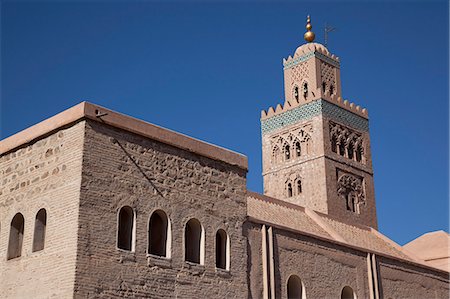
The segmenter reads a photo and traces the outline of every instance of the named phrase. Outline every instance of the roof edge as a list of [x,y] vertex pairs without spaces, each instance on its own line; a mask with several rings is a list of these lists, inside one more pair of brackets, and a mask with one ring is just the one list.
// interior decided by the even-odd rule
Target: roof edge
[[220,147],[156,125],[144,121],[88,102],[82,102],[74,106],[19,132],[0,141],[0,156],[41,137],[55,130],[84,118],[96,121],[140,135],[172,146],[232,165],[236,166],[244,170],[248,171],[248,160],[245,155]]

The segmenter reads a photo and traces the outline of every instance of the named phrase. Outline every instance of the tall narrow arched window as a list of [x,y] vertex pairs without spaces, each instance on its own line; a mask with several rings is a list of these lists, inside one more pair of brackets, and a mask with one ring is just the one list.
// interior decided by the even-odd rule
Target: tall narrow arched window
[[287,285],[287,298],[290,299],[302,299],[306,298],[303,284],[300,279],[297,275],[291,275],[288,280]]
[[330,84],[330,95],[333,95],[334,93],[334,88],[333,84]]
[[287,143],[284,147],[285,159],[286,161],[290,159],[290,147]]
[[148,253],[153,255],[165,257],[170,258],[171,232],[171,228],[170,221],[167,216],[165,212],[161,210],[156,210],[151,216],[149,221],[148,238]]
[[7,259],[11,259],[16,258],[21,256],[23,240],[24,228],[24,218],[22,214],[21,213],[17,213],[13,218],[11,222],[8,249]]
[[300,179],[298,180],[297,181],[297,194],[301,194],[302,192],[302,183]]
[[322,82],[322,90],[324,94],[326,91],[326,82]]
[[134,251],[134,223],[135,221],[134,212],[132,208],[128,206],[125,206],[120,209],[118,217],[118,225],[117,248],[129,251]]
[[357,146],[356,153],[356,161],[360,162],[362,161],[363,153],[363,149],[361,145],[360,144]]
[[225,269],[225,270],[229,270],[229,238],[227,234],[223,229],[219,229],[216,234],[216,268]]
[[200,222],[196,219],[190,219],[187,223],[185,229],[185,260],[189,262],[200,264],[204,265],[204,231],[203,227]]
[[331,139],[331,148],[332,152],[337,153],[337,138],[334,134]]
[[32,251],[34,252],[39,251],[44,249],[45,243],[46,224],[47,220],[47,214],[45,209],[40,209],[36,215],[33,239]]
[[301,155],[301,145],[299,141],[296,141],[295,143],[295,147],[296,157],[300,157]]
[[294,97],[297,102],[299,101],[299,90],[298,86],[295,86],[294,89]]
[[353,142],[349,142],[348,146],[347,147],[347,157],[352,160],[353,160],[354,156],[354,147]]
[[308,84],[309,83],[305,82],[303,84],[303,96],[306,98],[308,94]]
[[342,140],[340,140],[339,147],[339,153],[341,156],[345,156],[345,142]]
[[341,295],[341,299],[355,299],[356,297],[354,292],[352,288],[348,286],[345,286],[342,290]]
[[293,195],[293,191],[292,184],[289,182],[287,185],[287,195],[288,197],[292,197]]

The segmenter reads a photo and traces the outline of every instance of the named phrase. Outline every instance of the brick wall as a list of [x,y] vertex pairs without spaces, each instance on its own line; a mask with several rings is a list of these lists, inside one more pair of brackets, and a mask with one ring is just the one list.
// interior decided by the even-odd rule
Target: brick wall
[[[99,298],[128,298],[159,297],[204,298],[247,297],[247,283],[245,267],[247,258],[246,241],[242,233],[242,225],[246,216],[246,204],[245,193],[246,187],[245,170],[206,158],[95,122],[89,121],[87,125],[83,164],[83,174],[80,205],[80,224],[75,293],[76,298],[94,297]],[[172,230],[172,240],[171,261],[147,256],[147,233],[149,217],[157,209],[163,209],[170,218]],[[205,228],[205,266],[187,264],[184,260],[184,227],[189,218],[197,218]],[[136,239],[135,252],[125,252],[116,248],[117,209],[125,205],[131,206],[136,211]],[[215,270],[215,232],[221,227],[229,234],[231,242],[231,263],[229,272]]]
[[[287,298],[287,282],[290,275],[297,275],[303,282],[307,298],[339,298],[342,288],[347,285],[352,287],[358,298],[368,298],[367,273],[365,254],[357,251],[309,237],[274,228],[273,230],[274,238],[275,289],[277,298]],[[260,224],[249,223],[246,227],[251,251],[251,257],[249,263],[251,298],[262,298],[262,280],[261,235]]]
[[449,277],[448,273],[439,272],[407,264],[388,258],[378,257],[379,265],[379,272],[382,277],[382,283],[381,290],[384,298],[449,298],[449,285],[448,281]]
[[[0,161],[1,184],[0,197],[0,298],[72,298],[73,294],[76,253],[78,211],[81,180],[81,162],[84,128],[84,123],[80,122],[68,128],[57,131],[48,136],[1,156]],[[24,236],[21,257],[9,260],[6,259],[11,219],[19,212],[24,215]],[[42,251],[32,252],[32,245],[35,217],[40,208],[45,208],[47,212],[47,218],[45,246]]]

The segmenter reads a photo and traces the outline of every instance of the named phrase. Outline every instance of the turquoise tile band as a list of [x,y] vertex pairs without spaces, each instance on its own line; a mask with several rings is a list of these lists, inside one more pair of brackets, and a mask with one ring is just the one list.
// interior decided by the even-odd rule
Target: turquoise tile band
[[369,127],[368,120],[349,111],[322,99],[320,99],[315,101],[308,103],[261,121],[261,130],[263,135],[287,125],[295,123],[302,120],[308,120],[315,116],[322,114],[334,120],[343,124],[359,130],[369,132]]

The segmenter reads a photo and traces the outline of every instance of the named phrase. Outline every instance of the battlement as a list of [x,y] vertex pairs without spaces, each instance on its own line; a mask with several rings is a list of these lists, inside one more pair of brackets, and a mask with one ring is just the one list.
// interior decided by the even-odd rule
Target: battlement
[[284,69],[290,68],[300,63],[308,60],[311,58],[315,57],[334,66],[334,67],[340,68],[340,62],[339,57],[335,56],[336,55],[330,53],[326,47],[318,43],[308,43],[298,47],[295,52],[293,57],[289,55],[287,59],[283,59],[283,63]]
[[[323,97],[322,99],[334,104],[351,112],[368,120],[368,110],[359,106],[354,103],[344,99],[336,95],[328,96]],[[271,105],[267,110],[261,110],[261,120],[267,119],[277,115],[281,114],[290,110],[298,107],[305,104],[300,104],[295,102],[291,103],[290,101],[286,100],[284,105],[278,104],[274,109]]]

